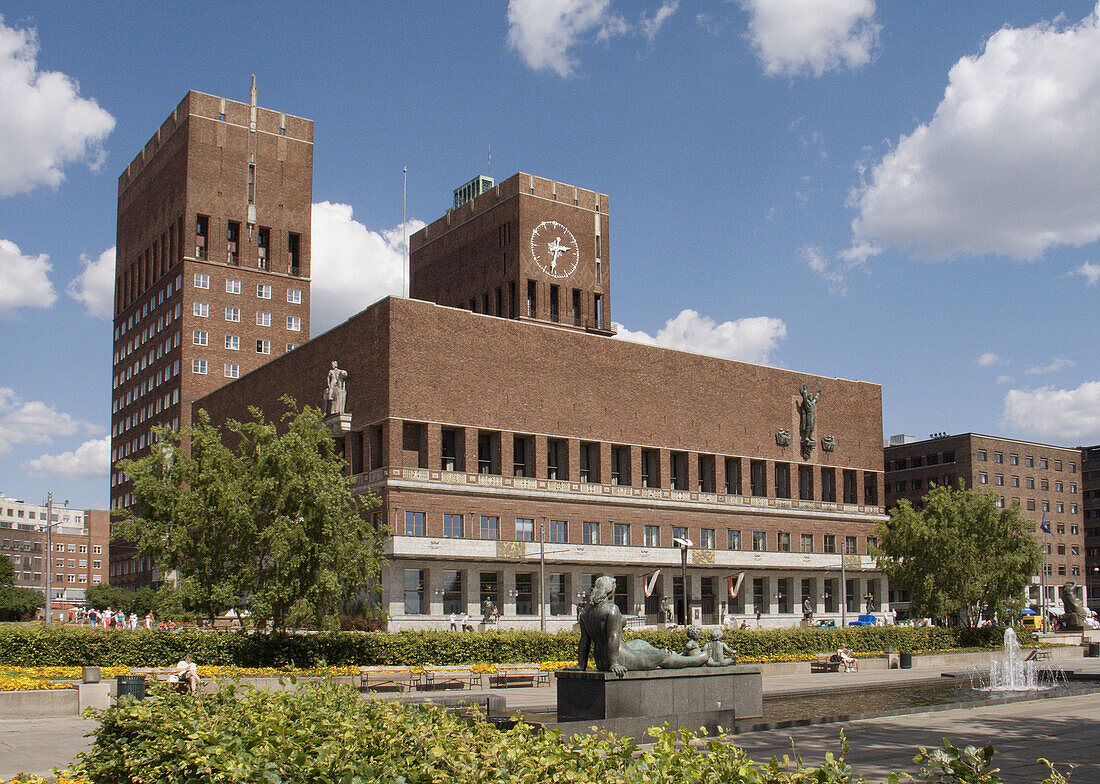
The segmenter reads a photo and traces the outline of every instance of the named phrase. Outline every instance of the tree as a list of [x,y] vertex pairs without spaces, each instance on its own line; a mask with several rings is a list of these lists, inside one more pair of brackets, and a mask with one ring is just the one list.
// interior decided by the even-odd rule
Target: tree
[[204,410],[198,411],[196,424],[180,434],[157,428],[158,444],[143,458],[119,462],[119,467],[133,479],[135,507],[142,510],[140,517],[126,512],[116,528],[117,534],[136,544],[142,553],[153,557],[161,570],[177,572],[184,602],[204,609],[209,618],[231,607],[249,606],[257,621],[272,620],[274,628],[283,628],[292,607],[305,608],[318,626],[337,628],[340,608],[378,578],[384,534],[370,523],[366,513],[378,502],[374,494],[353,495],[344,464],[317,408],[298,409],[292,398],[282,398],[287,408],[280,426],[266,420],[260,410],[250,407],[251,422],[227,421],[226,434],[236,447],[231,450]]
[[0,621],[16,621],[34,613],[38,608],[44,606],[45,597],[42,592],[27,588],[14,588],[14,568],[8,557],[0,556]]
[[117,609],[122,609],[125,593],[122,588],[105,583],[88,586],[85,590],[85,599],[88,605],[97,610],[103,610],[109,607]]
[[975,627],[981,618],[1016,611],[1024,604],[1028,587],[1041,562],[1040,547],[1031,531],[1032,525],[1022,517],[1017,508],[999,509],[994,495],[967,490],[934,487],[923,497],[919,509],[903,499],[892,512],[888,522],[877,526],[879,544],[874,553],[883,572],[909,593],[912,613],[918,616],[939,617],[957,615],[965,626]]

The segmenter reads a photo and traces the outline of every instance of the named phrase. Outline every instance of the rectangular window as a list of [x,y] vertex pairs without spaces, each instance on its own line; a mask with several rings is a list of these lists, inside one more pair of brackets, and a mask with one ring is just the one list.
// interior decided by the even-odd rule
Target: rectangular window
[[199,359],[192,359],[192,373],[195,374],[203,375],[207,374],[207,361]]
[[727,550],[741,550],[741,530],[727,529]]
[[843,470],[843,493],[844,491],[843,502],[846,504],[857,504],[856,470]]
[[193,332],[193,345],[207,346],[209,334],[205,331],[195,330]]
[[261,354],[271,354],[271,342],[268,340],[256,340],[256,353]]
[[752,538],[752,547],[753,551],[763,552],[767,550],[767,534],[763,531],[754,531]]
[[442,611],[446,615],[465,613],[463,585],[463,572],[458,570],[442,570],[442,579],[443,603]]
[[302,291],[299,289],[294,289],[292,288],[287,290],[287,303],[300,304],[302,301]]
[[641,478],[643,487],[660,487],[660,459],[659,450],[653,449],[641,449]]
[[629,485],[630,481],[630,452],[629,447],[623,446],[611,446],[611,480],[613,484],[620,485]]
[[196,248],[195,257],[198,259],[205,259],[207,255],[207,244],[209,221],[208,216],[198,215],[196,218],[195,243]]
[[798,470],[799,480],[799,500],[813,500],[814,496],[813,491],[813,470],[812,466],[800,465]]
[[560,320],[559,301],[559,286],[555,284],[550,284],[550,320],[556,322]]
[[[227,263],[231,265],[239,265],[239,249],[240,227],[239,222],[232,221],[228,221],[226,234],[227,242]],[[239,293],[239,287],[238,290],[230,293]]]
[[501,471],[500,464],[500,432],[478,431],[478,472],[484,474],[500,475]]
[[256,292],[257,298],[270,300],[272,297],[272,288],[270,284],[257,284]]
[[289,273],[296,276],[300,274],[300,250],[301,242],[300,235],[296,233],[288,233],[288,263]]
[[836,538],[834,534],[823,534],[823,552],[827,554],[832,554],[836,553]]
[[584,544],[600,544],[600,522],[586,521],[582,523],[582,540]]
[[239,323],[241,319],[241,312],[240,308],[230,306],[225,308],[225,318],[227,322],[235,322]]
[[206,303],[196,302],[193,303],[193,315],[197,317],[208,317],[209,311],[209,305]]
[[869,472],[864,472],[864,501],[865,505],[878,506],[878,487],[877,474]]
[[986,450],[979,449],[977,452],[977,461],[987,461],[987,454]]
[[997,464],[1003,463],[1003,453],[999,452],[994,452],[994,463],[999,463]]
[[534,583],[533,574],[529,573],[517,573],[515,576],[515,611],[517,615],[534,615],[534,592],[533,587]]
[[599,443],[583,442],[580,445],[579,457],[580,461],[580,481],[585,482],[600,483],[600,464]]
[[421,615],[429,613],[429,609],[425,599],[425,570],[404,569],[404,610],[406,615]]
[[271,316],[270,312],[257,311],[256,316],[256,324],[260,326],[271,326]]
[[566,574],[552,573],[548,575],[548,587],[549,611],[551,616],[566,616],[570,614],[570,605],[568,594]]
[[716,549],[716,536],[715,529],[707,528],[702,528],[700,531],[700,548],[706,550],[712,550]]
[[845,553],[850,554],[855,554],[858,552],[857,547],[857,537],[853,536],[845,536]]
[[494,540],[499,538],[499,517],[482,515],[480,519],[480,539]]
[[225,348],[229,350],[239,350],[240,346],[240,336],[226,335],[224,339]]
[[563,543],[567,541],[567,521],[561,520],[549,520],[549,541],[556,543]]
[[776,497],[781,498],[790,498],[790,465],[787,463],[775,463],[775,487]]
[[766,495],[766,461],[754,460],[750,462],[750,474],[751,494],[755,497],[762,497]]
[[594,294],[594,309],[593,314],[596,327],[598,328],[603,326],[602,296],[599,294]]
[[1042,456],[1039,461],[1039,465],[1040,469],[1046,470],[1049,466],[1048,459]]
[[656,548],[661,546],[660,537],[660,526],[654,525],[644,525],[644,542],[646,547],[651,547]]
[[777,536],[777,550],[780,552],[790,552],[791,548],[791,536],[789,532],[779,532]]
[[445,513],[443,517],[444,537],[451,538],[461,538],[463,535],[463,514],[449,514]]
[[698,465],[698,480],[697,484],[699,492],[710,493],[715,493],[715,457],[712,455],[700,454],[697,461]]
[[534,520],[530,518],[516,518],[515,525],[515,541],[534,541]]
[[533,319],[536,315],[536,284],[534,280],[527,280],[527,316]]
[[258,268],[266,271],[270,269],[270,229],[265,227],[260,227],[257,235],[258,257]]
[[814,553],[813,544],[813,534],[808,534],[804,533],[800,535],[800,551],[803,553]]
[[301,318],[296,316],[286,316],[286,328],[290,331],[301,331]]
[[194,288],[199,289],[210,289],[210,280],[209,275],[200,273],[194,273]]
[[235,294],[241,294],[241,281],[234,279],[226,279],[226,293]]
[[452,428],[441,428],[441,469],[447,471],[463,470],[463,455],[460,454],[459,443],[459,431]]
[[576,326],[580,326],[582,322],[581,317],[581,291],[578,289],[572,289],[572,310],[573,324]]
[[687,490],[688,470],[688,457],[686,452],[670,452],[670,476],[671,488],[675,490]]
[[405,527],[404,536],[425,536],[425,512],[405,511]]
[[232,363],[224,363],[224,377],[234,379],[239,378],[240,372],[239,365]]
[[615,523],[613,531],[614,544],[620,546],[630,546],[630,525],[622,523]]
[[732,495],[741,495],[741,458],[727,457],[724,462],[725,466],[725,493]]

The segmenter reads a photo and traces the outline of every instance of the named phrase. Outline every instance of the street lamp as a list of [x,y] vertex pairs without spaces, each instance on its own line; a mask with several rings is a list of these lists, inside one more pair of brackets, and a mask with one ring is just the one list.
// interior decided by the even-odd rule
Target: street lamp
[[[47,494],[46,533],[46,583],[44,611],[45,615],[45,622],[47,626],[52,625],[52,604],[51,600],[52,584],[52,572],[51,568],[53,555],[52,550],[52,528],[60,524],[52,522],[52,491]],[[68,506],[69,501],[65,500],[64,505]]]
[[692,540],[676,537],[673,540],[674,544],[681,550],[682,566],[682,581],[684,602],[683,607],[683,616],[682,621],[685,626],[689,624],[690,589],[687,577],[687,567],[688,551],[693,545]]

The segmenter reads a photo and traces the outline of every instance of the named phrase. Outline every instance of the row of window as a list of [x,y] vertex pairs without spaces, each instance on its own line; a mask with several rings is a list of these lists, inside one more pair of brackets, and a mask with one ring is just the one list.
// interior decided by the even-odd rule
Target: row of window
[[[514,541],[536,541],[541,536],[545,542],[566,543],[570,541],[568,521],[549,519],[545,530],[536,532],[534,518],[516,517],[514,525]],[[631,524],[611,522],[605,525],[597,521],[582,521],[580,542],[595,545],[601,544],[601,532],[605,537],[609,526],[611,534],[610,543],[619,546],[633,546]],[[856,536],[846,536],[840,539],[834,534],[824,534],[819,537],[811,533],[800,533],[798,537],[798,552],[836,554],[839,543],[847,553],[857,553],[858,543]],[[753,531],[743,544],[751,544],[751,548],[743,546],[742,530],[727,528],[725,534],[725,549],[733,550],[769,551],[769,536],[767,531]],[[646,547],[673,547],[676,539],[689,540],[687,527],[671,526],[669,539],[662,541],[662,525],[643,525],[640,545]],[[445,513],[442,517],[442,535],[446,538],[474,537],[474,531],[466,531],[466,515]],[[426,512],[407,510],[404,515],[404,536],[426,536]],[[477,538],[495,541],[501,538],[500,516],[480,515]],[[700,528],[698,548],[712,550],[718,548],[717,528]],[[779,531],[775,535],[773,552],[792,552],[792,533]],[[867,552],[877,544],[876,537],[866,537]]]
[[184,220],[182,215],[176,219],[175,225],[170,224],[167,231],[158,238],[123,269],[124,260],[118,260],[120,272],[116,278],[115,302],[123,309],[127,308],[169,269],[182,259],[184,240]]
[[[195,273],[193,281],[194,288],[208,290],[210,286],[210,275],[205,273]],[[261,283],[256,285],[256,298],[271,300],[273,289],[271,284]],[[286,292],[286,302],[299,305],[302,301],[302,290],[297,288],[288,288]],[[232,294],[240,294],[242,288],[240,279],[225,279],[225,292]]]
[[[174,308],[170,308],[154,322],[150,324],[128,341],[120,345],[114,352],[114,361],[116,365],[125,360],[134,352],[140,349],[162,331],[170,326],[174,321],[179,319],[181,312],[181,306],[177,303]],[[135,374],[155,359],[151,350],[146,357],[139,358],[134,363],[129,375]],[[121,379],[121,372],[120,377],[116,379],[116,386],[130,376]],[[165,347],[164,351],[170,350],[171,346]],[[161,353],[157,353],[156,359],[160,357]]]
[[[1046,457],[1039,457],[1039,469],[1047,470],[1052,462]],[[977,461],[988,461],[988,452],[984,449],[980,449],[976,452]],[[993,451],[993,462],[999,464],[1005,462],[1003,452]],[[1008,465],[1019,465],[1019,454],[1009,453]],[[1035,461],[1034,456],[1024,455],[1024,467],[1034,467]],[[1057,459],[1052,461],[1055,471],[1063,471],[1063,460]],[[1076,473],[1077,467],[1075,461],[1067,461],[1067,468],[1069,473]]]
[[[147,404],[143,404],[141,408],[120,420],[112,426],[112,436],[120,435],[179,402],[179,390],[177,386]],[[166,367],[147,380],[141,382],[140,387],[127,393],[126,396],[115,399],[113,406],[113,414],[119,411],[158,387],[166,383],[179,374],[181,364],[177,359],[172,365]]]
[[[237,221],[226,221],[225,240],[225,263],[238,267],[240,263],[241,223]],[[258,226],[256,232],[257,253],[256,268],[267,271],[271,270],[273,258],[270,227]],[[200,259],[212,258],[210,254],[210,217],[205,215],[197,215],[195,223],[195,258]],[[301,251],[301,235],[293,232],[287,232],[287,273],[296,276],[300,274]],[[249,163],[249,204],[254,204],[255,186],[255,166]]]
[[[241,308],[234,306],[226,306],[224,312],[226,322],[241,323]],[[209,317],[209,303],[194,301],[193,306],[193,316],[204,318]],[[272,313],[264,311],[256,311],[255,319],[257,326],[271,326],[272,320]],[[293,331],[301,331],[301,316],[286,316],[286,329]]]
[[[13,519],[27,519],[32,520],[39,519],[46,522],[47,512],[43,509],[39,510],[20,508],[9,507],[5,508],[0,508],[0,514]],[[67,524],[82,525],[86,522],[83,513],[76,513],[74,516],[66,512],[60,515],[55,511],[51,517],[51,522],[62,522]]]
[[[182,275],[178,275],[174,280],[169,280],[165,286],[125,320],[119,323],[114,329],[114,338],[116,343],[130,331],[141,324],[142,319],[148,317],[151,313],[155,314],[157,308],[172,297],[174,292],[182,290]],[[155,334],[152,323],[137,336],[121,347],[115,358],[116,363]],[[165,325],[171,323],[173,309],[169,307],[167,321],[163,314],[156,324],[156,331],[163,329]],[[180,307],[178,302],[174,309],[174,317],[178,319],[180,315]]]
[[[152,432],[132,438],[112,449],[112,464],[123,458],[127,457],[154,442],[153,434]],[[179,427],[179,420],[177,416],[170,421],[166,420],[162,423],[178,433]],[[122,482],[120,477],[117,482],[112,478],[112,487]],[[173,394],[178,403],[178,389]]]
[[[1077,482],[1066,483],[1057,479],[1054,483],[1054,492],[1060,492],[1077,493]],[[994,474],[994,482],[995,486],[1005,486],[1005,474]],[[1024,486],[1028,489],[1035,489],[1035,481],[1033,477],[1024,477]],[[979,472],[978,479],[978,484],[989,484],[989,477],[986,472]],[[1020,477],[1014,475],[1009,477],[1009,486],[1014,487],[1020,487]],[[1044,491],[1050,490],[1050,481],[1046,478],[1040,478],[1040,489]]]
[[942,453],[935,453],[927,455],[919,455],[908,458],[898,458],[885,461],[885,470],[888,472],[904,470],[908,468],[918,468],[926,465],[931,466],[942,464],[955,464],[955,455],[953,451],[949,451]]
[[[569,445],[567,439],[545,438],[545,479],[628,485],[632,482],[632,460],[638,459],[640,487],[661,488],[666,461],[669,489],[740,495],[747,489],[750,496],[765,497],[771,489],[775,497],[858,504],[859,472],[853,469],[837,469],[827,466],[797,465],[792,477],[792,463],[774,462],[770,471],[766,460],[750,460],[747,488],[742,485],[742,458],[676,451],[663,455],[660,449],[610,444],[609,476],[604,475],[601,457],[602,443],[581,441],[579,445],[577,466],[570,466]],[[477,473],[489,474],[525,477],[535,477],[535,452],[538,439],[532,435],[512,434],[512,459],[510,467],[501,465],[501,442],[505,435],[497,431],[477,431]],[[446,471],[464,471],[466,430],[459,428],[441,427],[440,468]],[[427,423],[403,422],[403,451],[416,454],[418,468],[428,468]],[[878,475],[873,472],[863,472],[863,503],[874,506],[878,504]],[[689,463],[696,473],[695,487],[689,485]],[[719,486],[718,467],[724,469]]]

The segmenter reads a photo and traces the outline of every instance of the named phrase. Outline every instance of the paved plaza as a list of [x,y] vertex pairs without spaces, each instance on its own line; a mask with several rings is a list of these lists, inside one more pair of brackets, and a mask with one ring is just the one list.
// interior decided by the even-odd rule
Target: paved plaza
[[[1036,761],[1043,756],[1058,764],[1076,764],[1071,782],[1100,782],[1100,701],[1095,694],[1025,701],[738,734],[735,741],[757,762],[785,754],[800,754],[807,763],[820,763],[827,751],[839,752],[839,734],[842,728],[852,748],[847,759],[869,782],[883,781],[888,773],[897,770],[916,772],[912,759],[919,746],[940,747],[945,736],[958,746],[995,744],[995,764],[1011,784],[1029,784],[1043,780],[1047,769]],[[83,736],[95,729],[95,722],[75,717],[29,720],[0,720],[0,780],[22,771],[43,774],[68,764],[91,740]],[[861,685],[871,687],[937,678],[937,668],[823,674],[765,676],[765,695]],[[503,696],[509,709],[553,710],[555,690],[544,686],[473,690],[464,694],[490,693]],[[1100,661],[1076,660],[1071,669],[1100,674]]]

